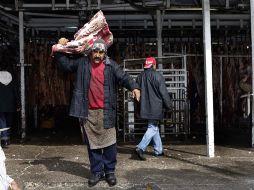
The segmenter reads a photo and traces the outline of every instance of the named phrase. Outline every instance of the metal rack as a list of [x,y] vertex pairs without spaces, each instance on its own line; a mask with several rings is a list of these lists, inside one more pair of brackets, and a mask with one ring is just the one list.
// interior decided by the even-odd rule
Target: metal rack
[[[169,56],[156,58],[158,66],[157,70],[163,74],[166,83],[167,89],[171,96],[173,101],[173,112],[165,112],[165,117],[160,123],[160,128],[161,136],[164,137],[169,134],[179,135],[182,134],[189,134],[190,130],[189,121],[189,102],[187,96],[187,80],[186,55],[178,55],[174,54]],[[118,118],[118,132],[121,133],[122,131],[124,141],[131,141],[135,139],[136,135],[143,135],[147,127],[146,124],[146,120],[138,118],[136,111],[134,102],[130,92],[125,89],[121,89],[119,95],[118,107],[119,111]],[[128,59],[124,60],[124,71],[130,74],[134,78],[143,71],[143,65],[145,58],[139,59]]]

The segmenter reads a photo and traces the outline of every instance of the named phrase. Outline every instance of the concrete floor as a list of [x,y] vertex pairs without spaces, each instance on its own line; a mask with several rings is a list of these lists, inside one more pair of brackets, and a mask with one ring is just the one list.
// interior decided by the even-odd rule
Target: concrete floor
[[[91,189],[100,189],[153,190],[205,190],[254,190],[254,149],[250,148],[222,146],[216,146],[216,158],[208,158],[206,155],[206,144],[164,144],[165,156],[157,158],[152,156],[152,149],[150,146],[146,155],[148,161],[140,161],[133,153],[135,145],[121,144],[118,145],[118,161],[116,175],[117,175],[118,183],[114,188],[109,188],[106,182],[102,181]],[[22,145],[18,143],[11,144],[8,149],[4,149],[7,159],[6,164],[9,175],[14,178],[22,185],[25,190],[75,190],[88,189],[87,182],[89,174],[89,163],[86,148],[82,143],[70,141],[67,139],[63,139],[63,143],[49,143],[48,136],[41,140],[32,140]]]

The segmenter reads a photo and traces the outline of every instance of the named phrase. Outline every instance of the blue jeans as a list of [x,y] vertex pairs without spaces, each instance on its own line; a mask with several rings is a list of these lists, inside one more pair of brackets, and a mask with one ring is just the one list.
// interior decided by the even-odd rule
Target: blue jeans
[[158,124],[159,122],[156,120],[148,120],[148,127],[145,134],[144,135],[141,141],[137,146],[137,148],[141,149],[141,150],[145,151],[147,147],[151,141],[152,140],[153,140],[154,152],[156,154],[161,154],[163,152],[162,143],[159,131]]
[[[0,129],[7,128],[11,126],[7,126],[7,114],[3,112],[0,112]],[[9,134],[9,130],[4,131],[0,132],[1,136],[0,137],[1,140],[9,140],[10,136]]]

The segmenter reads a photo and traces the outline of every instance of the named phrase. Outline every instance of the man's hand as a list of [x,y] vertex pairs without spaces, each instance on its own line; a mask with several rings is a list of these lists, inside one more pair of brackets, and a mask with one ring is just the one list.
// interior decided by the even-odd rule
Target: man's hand
[[58,42],[59,43],[57,44],[66,45],[69,40],[65,38],[60,38]]
[[135,97],[138,102],[140,101],[140,90],[138,89],[134,89],[132,92],[132,96],[134,99]]

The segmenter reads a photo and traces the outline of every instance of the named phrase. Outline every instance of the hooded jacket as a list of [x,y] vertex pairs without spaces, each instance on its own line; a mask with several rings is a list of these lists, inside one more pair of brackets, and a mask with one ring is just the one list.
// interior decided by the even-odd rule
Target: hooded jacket
[[164,114],[163,112],[163,108],[170,110],[172,109],[172,102],[166,87],[165,80],[163,76],[158,72],[152,68],[148,68],[150,69],[146,69],[138,75],[137,80],[136,80],[141,90],[140,109],[140,117],[144,119],[148,119],[159,120],[163,119]]

